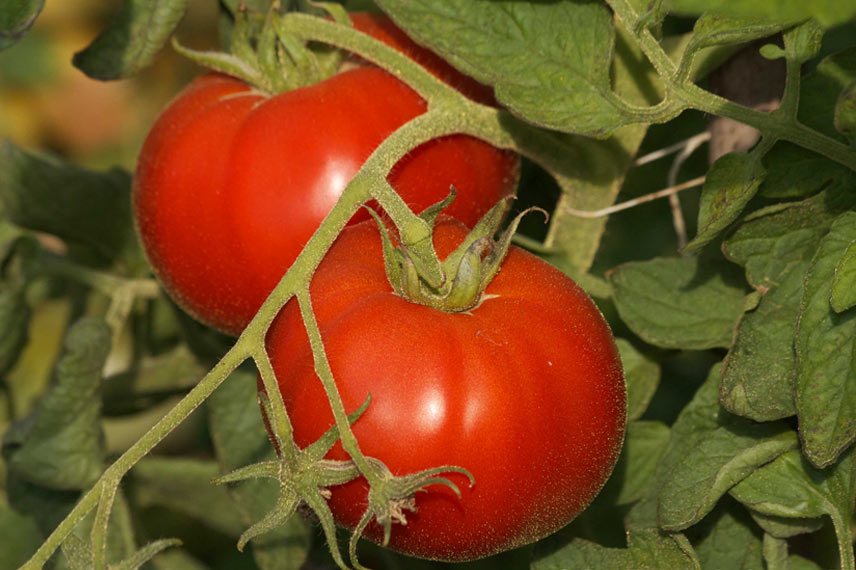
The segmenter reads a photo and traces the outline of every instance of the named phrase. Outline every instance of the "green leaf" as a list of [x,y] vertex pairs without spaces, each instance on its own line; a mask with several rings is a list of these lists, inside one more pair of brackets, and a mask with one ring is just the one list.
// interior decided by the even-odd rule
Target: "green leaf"
[[42,542],[43,538],[33,519],[17,513],[0,500],[0,534],[3,538],[0,544],[0,568],[18,568],[31,556]]
[[808,266],[808,261],[795,264],[782,273],[779,284],[764,294],[758,307],[753,311],[744,314],[738,326],[736,339],[726,359],[721,389],[722,403],[732,413],[758,421],[770,421],[790,416],[795,414],[793,384],[796,374],[793,346],[797,312],[802,289],[804,273]]
[[837,0],[778,0],[773,2],[752,0],[672,0],[672,8],[674,12],[687,15],[694,15],[706,12],[737,18],[761,18],[776,22],[792,22],[815,18],[827,28],[845,22],[856,15],[856,6],[849,2]]
[[761,47],[759,51],[764,58],[771,60],[785,58],[793,63],[802,64],[816,56],[821,47],[824,31],[815,20],[809,20],[799,25],[794,27],[784,33],[783,38],[785,45],[784,49],[775,44],[767,44]]
[[[788,557],[787,564],[788,562],[787,570],[823,570],[822,567],[813,561],[798,555],[793,554]],[[776,570],[772,568],[769,570]]]
[[695,448],[712,432],[732,417],[719,406],[719,389],[721,365],[717,364],[711,370],[706,381],[698,390],[690,402],[685,406],[672,426],[670,438],[643,500],[636,504],[627,517],[628,528],[633,529],[658,527],[657,514],[658,499],[663,484],[683,458]]
[[666,348],[703,349],[729,346],[736,323],[743,310],[745,291],[739,283],[739,279],[728,265],[713,259],[701,261],[697,258],[661,258],[648,261],[629,263],[618,267],[607,275],[613,290],[616,307],[623,321],[646,342]]
[[145,410],[169,397],[184,393],[194,386],[202,377],[206,371],[185,345],[180,345],[169,352],[153,357],[143,359],[133,370],[114,375],[108,378],[104,387],[103,400],[104,404],[103,413],[108,416],[125,415]]
[[744,44],[779,33],[789,25],[785,22],[775,21],[754,17],[731,17],[713,13],[704,13],[695,22],[691,39],[686,49],[686,53],[690,54],[696,50],[710,46]]
[[638,19],[631,24],[634,31],[643,28],[658,28],[668,14],[669,10],[669,6],[667,0],[628,0],[633,7],[636,14],[638,14]]
[[561,131],[605,138],[620,126],[646,120],[612,92],[609,75],[614,39],[610,12],[602,3],[589,1],[571,2],[527,3],[505,0],[381,0],[377,3],[416,41],[431,48],[463,72],[486,84],[494,86],[497,100],[511,112],[534,124]]
[[725,502],[693,529],[693,534],[698,533],[699,539],[692,541],[702,568],[738,570],[760,570],[763,566],[761,533],[755,528],[752,520],[743,507],[731,500]]
[[69,330],[65,343],[65,353],[56,366],[56,383],[46,395],[32,415],[13,425],[4,435],[3,454],[9,467],[15,474],[30,483],[57,490],[80,490],[89,488],[101,474],[105,455],[104,441],[100,421],[102,370],[110,349],[111,331],[103,320],[93,317],[84,317]]
[[671,570],[700,570],[701,567],[688,541],[681,535],[668,535],[652,529],[628,532],[628,548],[607,548],[586,540],[576,539],[564,547],[548,555],[536,559],[531,566],[532,570],[566,570],[570,568],[611,569],[625,568],[657,570],[667,568]]
[[836,220],[822,241],[806,278],[797,329],[797,364],[796,403],[805,455],[816,465],[822,467],[833,463],[840,453],[856,439],[856,331],[856,310],[837,314],[830,305],[833,278],[837,264],[856,237],[856,212],[846,212]]
[[834,110],[834,125],[837,131],[848,136],[851,140],[856,140],[856,80],[853,80],[839,95]]
[[155,570],[210,570],[210,568],[180,548],[171,548],[157,554],[153,559],[150,566]]
[[746,220],[724,244],[724,252],[729,259],[745,267],[747,279],[754,288],[764,293],[774,288],[788,269],[794,264],[810,259],[820,239],[826,232],[838,213],[849,208],[856,200],[848,196],[850,181],[843,181],[823,193],[805,200],[776,206],[758,211],[749,216]]
[[824,521],[820,518],[786,518],[759,512],[753,510],[750,513],[754,521],[763,529],[765,533],[777,538],[789,538],[801,534],[812,533],[821,529]]
[[785,48],[788,58],[795,62],[802,64],[817,56],[822,46],[822,42],[824,34],[823,28],[814,20],[808,20],[799,25],[792,28],[784,33],[784,39]]
[[721,496],[760,466],[771,461],[785,452],[798,446],[797,435],[784,424],[772,423],[757,425],[749,422],[736,420],[725,426],[716,428],[694,447],[671,471],[660,492],[658,510],[661,527],[673,531],[684,529],[696,523],[711,511]]
[[124,0],[122,6],[109,26],[85,49],[74,56],[73,64],[94,79],[107,80],[125,78],[135,74],[152,63],[155,56],[164,45],[183,16],[189,0]]
[[841,313],[851,308],[856,305],[856,242],[851,242],[847,247],[836,266],[832,284],[831,299],[830,297],[831,305],[836,312]]
[[704,60],[713,60],[715,65],[721,64],[737,51],[740,45],[779,33],[791,24],[754,17],[736,17],[712,13],[704,13],[696,22],[681,59],[678,78],[697,79],[698,70],[711,65]]
[[624,371],[624,375],[627,386],[627,419],[628,423],[639,418],[646,410],[660,382],[660,369],[658,364],[635,349],[631,343],[624,339],[617,338],[616,343],[620,353]]
[[770,198],[799,198],[814,194],[824,189],[841,183],[841,179],[849,177],[851,172],[848,168],[817,154],[787,142],[780,141],[763,157],[767,175],[761,184],[758,191],[760,195]]
[[219,474],[219,468],[214,462],[174,457],[152,457],[143,458],[131,472],[130,476],[134,486],[136,504],[145,507],[156,505],[163,506],[199,520],[211,528],[236,538],[243,532],[244,524],[236,507],[225,488],[215,485],[213,481]]
[[658,464],[665,451],[670,438],[670,429],[664,423],[652,421],[633,421],[628,424],[622,451],[613,473],[602,493],[606,495],[616,495],[615,504],[622,505],[630,504],[644,497],[653,478]]
[[818,470],[808,463],[797,449],[783,455],[768,465],[756,471],[731,490],[731,496],[755,511],[780,517],[815,518],[827,515],[831,517],[838,538],[842,561],[849,560],[849,565],[841,564],[847,568],[854,568],[851,531],[853,503],[856,498],[856,474],[852,451],[842,456],[838,463],[824,470]]
[[7,48],[19,40],[31,27],[43,8],[45,0],[5,0],[0,6],[0,50]]
[[[78,501],[81,494],[79,491],[62,491],[39,486],[23,480],[14,470],[10,470],[5,482],[10,504],[19,512],[28,515],[38,526],[42,538],[48,536],[69,513]],[[111,513],[107,536],[107,561],[120,560],[131,554],[136,547],[131,526],[131,520],[127,502],[120,488],[116,496],[113,509]],[[94,516],[93,511],[72,531],[80,543],[89,544]]]
[[0,208],[3,216],[20,227],[53,234],[69,242],[70,247],[83,246],[94,260],[102,263],[115,259],[127,246],[135,244],[130,202],[131,176],[126,172],[115,169],[104,173],[91,171],[67,164],[52,156],[32,154],[22,151],[9,142],[2,142],[0,146]]
[[221,473],[227,473],[244,466],[275,458],[272,445],[269,439],[263,422],[257,397],[257,383],[256,374],[251,370],[239,369],[230,376],[212,395],[208,401],[209,421],[213,441]]
[[803,79],[800,92],[800,102],[798,116],[799,120],[807,126],[829,136],[844,141],[848,140],[835,127],[835,118],[836,106],[840,95],[856,78],[856,45],[826,58],[818,64],[817,68]]
[[[647,130],[647,124],[636,124],[619,129],[607,142],[571,135],[556,136],[556,144],[546,145],[533,159],[556,179],[562,193],[552,213],[550,227],[546,242],[561,253],[549,256],[549,261],[561,269],[574,279],[583,281],[594,260],[606,224],[607,218],[578,218],[569,209],[594,210],[610,206],[616,199]],[[632,38],[632,34],[620,26],[617,30],[616,48],[612,72],[615,92],[624,99],[636,105],[653,105],[662,99],[665,89],[656,72]]]
[[686,247],[686,251],[696,251],[714,239],[730,224],[737,218],[754,195],[767,173],[761,163],[761,154],[757,152],[744,153],[734,152],[722,156],[712,165],[706,176],[702,192],[698,218],[698,234]]
[[[276,458],[262,420],[257,395],[257,382],[255,373],[241,369],[231,375],[212,395],[207,402],[209,413],[210,428],[221,473],[228,473],[246,465]],[[253,539],[253,557],[262,570],[297,570],[301,568],[309,550],[310,534],[306,524],[298,517],[292,516],[285,524]],[[279,487],[273,479],[252,479],[227,488],[241,513],[244,525],[250,525],[263,518],[278,501]]]
[[849,207],[856,201],[849,190],[848,177],[825,192],[800,202],[756,212],[723,245],[727,257],[745,267],[748,282],[764,295],[757,309],[745,314],[738,325],[736,339],[726,359],[721,391],[723,405],[732,412],[759,421],[770,421],[795,414],[793,385],[796,377],[794,346],[797,318],[804,277],[816,248],[838,212]]
[[22,257],[28,256],[30,252],[26,251],[32,243],[27,237],[13,240],[9,255],[2,263],[3,268],[0,283],[0,327],[4,332],[0,337],[0,378],[4,378],[6,374],[17,362],[29,337],[29,325],[32,312],[26,298],[26,290],[29,282],[25,270],[17,266]]

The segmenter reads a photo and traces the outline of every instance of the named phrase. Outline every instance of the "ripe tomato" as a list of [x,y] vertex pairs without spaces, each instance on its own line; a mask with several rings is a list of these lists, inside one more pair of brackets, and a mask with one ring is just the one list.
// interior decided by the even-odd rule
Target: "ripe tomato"
[[[240,333],[301,250],[347,184],[375,148],[398,127],[427,110],[425,102],[404,84],[377,68],[363,67],[344,72],[315,85],[268,97],[236,79],[216,74],[204,75],[190,84],[159,117],[144,143],[137,166],[133,194],[135,218],[145,251],[157,275],[178,304],[198,319],[231,335]],[[398,163],[388,177],[391,184],[416,211],[443,199],[453,184],[459,192],[448,213],[471,225],[497,201],[515,190],[518,162],[516,156],[468,136],[450,136],[423,144]],[[353,220],[364,219],[368,214],[360,211]]]
[[[352,428],[363,452],[384,462],[398,476],[446,464],[467,468],[476,478],[471,489],[465,476],[455,473],[448,475],[461,489],[461,499],[439,484],[416,496],[417,513],[407,513],[407,526],[393,525],[390,548],[415,556],[452,561],[480,558],[535,541],[566,525],[593,499],[611,472],[623,441],[626,397],[621,365],[611,332],[595,305],[571,279],[533,255],[512,246],[499,274],[487,288],[482,303],[467,313],[447,313],[405,301],[394,294],[386,278],[377,226],[369,222],[346,228],[321,264],[311,284],[312,299],[332,370],[348,413],[357,409],[370,393],[372,403]],[[298,445],[307,446],[334,424],[329,403],[314,370],[313,359],[296,302],[285,306],[269,332],[267,345]],[[353,529],[365,510],[367,486],[363,477],[331,489],[329,504],[338,523]],[[443,219],[434,238],[439,255],[446,255],[462,240],[467,229],[453,220]],[[366,535],[376,542],[383,537],[379,525],[371,523]],[[342,460],[348,457],[337,442],[327,457]]]

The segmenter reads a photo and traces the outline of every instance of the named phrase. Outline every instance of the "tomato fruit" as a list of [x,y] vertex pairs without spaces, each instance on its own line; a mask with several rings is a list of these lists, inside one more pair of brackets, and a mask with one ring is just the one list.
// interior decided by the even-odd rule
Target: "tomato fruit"
[[[352,428],[363,452],[384,462],[398,476],[447,464],[469,469],[476,481],[472,488],[461,473],[447,475],[461,488],[461,499],[445,486],[435,485],[416,495],[417,513],[407,512],[407,526],[393,525],[390,548],[419,557],[452,561],[480,558],[535,541],[566,525],[593,499],[611,472],[623,441],[626,410],[626,392],[618,353],[610,329],[589,297],[569,277],[527,252],[513,246],[497,276],[488,286],[481,304],[465,313],[448,313],[410,302],[394,294],[385,274],[378,227],[371,221],[345,229],[315,273],[310,292],[332,371],[348,413],[356,409],[371,395],[369,407]],[[328,400],[314,369],[313,359],[296,302],[288,303],[269,331],[267,346],[298,445],[307,446],[334,424]],[[362,477],[331,489],[330,507],[338,524],[354,529],[365,509],[367,485]],[[441,258],[465,238],[466,228],[452,219],[441,219],[434,241]],[[366,535],[375,542],[382,538],[381,526],[371,523]],[[348,458],[338,442],[326,457],[341,460]]]
[[[426,103],[406,85],[376,67],[362,67],[345,71],[315,85],[268,97],[236,79],[216,74],[205,75],[192,82],[159,117],[145,141],[137,165],[133,194],[135,219],[144,249],[159,279],[176,302],[197,319],[226,333],[237,334],[245,327],[371,152],[398,127],[426,111]],[[444,199],[452,184],[459,192],[448,213],[471,225],[501,198],[515,190],[518,158],[472,137],[457,135],[433,140],[415,149],[396,165],[387,179],[415,211]],[[363,210],[353,217],[355,222],[368,216]]]

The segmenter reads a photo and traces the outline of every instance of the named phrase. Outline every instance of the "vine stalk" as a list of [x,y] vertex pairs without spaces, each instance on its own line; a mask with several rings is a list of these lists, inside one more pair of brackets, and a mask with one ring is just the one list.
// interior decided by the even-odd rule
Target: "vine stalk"
[[[856,151],[849,146],[804,125],[797,120],[792,108],[793,86],[789,92],[788,107],[783,113],[758,111],[723,98],[703,89],[690,81],[663,49],[658,41],[646,27],[631,35],[666,85],[667,98],[673,97],[689,108],[732,119],[755,128],[774,140],[785,140],[823,155],[851,169],[856,171]],[[619,23],[632,32],[640,18],[629,0],[607,0]],[[792,78],[790,86],[799,85]],[[788,76],[792,75],[793,69],[790,65]]]

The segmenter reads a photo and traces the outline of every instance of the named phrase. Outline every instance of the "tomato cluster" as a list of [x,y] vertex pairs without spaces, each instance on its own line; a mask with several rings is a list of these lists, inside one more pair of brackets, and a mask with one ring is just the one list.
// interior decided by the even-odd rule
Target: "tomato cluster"
[[[363,66],[343,72],[317,84],[272,96],[264,95],[237,79],[217,74],[204,75],[190,84],[160,116],[144,143],[138,162],[133,194],[135,218],[147,256],[165,288],[184,309],[202,322],[228,333],[239,335],[372,151],[398,127],[426,111],[426,103],[406,85],[378,68]],[[518,158],[469,136],[455,135],[431,141],[410,152],[389,174],[390,183],[416,212],[444,199],[453,184],[459,193],[448,212],[471,226],[497,201],[515,190]],[[387,20],[376,16],[355,16],[355,24],[406,53],[424,53]],[[431,56],[431,70],[477,97],[487,97],[482,87]],[[353,222],[366,218],[366,212],[359,212]]]
[[[364,453],[383,462],[397,476],[445,465],[463,466],[476,478],[473,488],[461,474],[449,475],[463,493],[460,499],[442,485],[419,497],[407,523],[393,532],[390,547],[419,557],[467,561],[535,541],[571,521],[591,500],[611,473],[624,437],[625,391],[619,358],[609,328],[592,302],[570,279],[538,258],[513,247],[478,306],[466,312],[446,312],[409,302],[395,294],[386,276],[378,226],[361,211],[341,234],[311,280],[311,296],[335,379],[348,412],[357,408],[371,393],[372,403],[353,428]],[[208,74],[190,84],[161,115],[143,146],[134,183],[134,215],[146,253],[165,288],[182,307],[201,321],[228,333],[240,334],[371,152],[398,127],[426,111],[426,103],[408,87],[380,69],[361,64],[314,85],[269,97],[226,75]],[[458,196],[439,223],[434,238],[438,253],[445,257],[488,209],[515,189],[519,159],[468,136],[448,136],[417,147],[392,169],[387,180],[416,211],[444,199],[454,184]],[[328,399],[315,373],[315,364],[298,307],[290,302],[279,315],[267,335],[268,348],[298,445],[309,445],[334,424]],[[476,101],[493,103],[491,92],[416,45],[383,16],[355,15],[353,25],[402,51]],[[367,486],[363,477],[333,488],[329,504],[338,524],[354,528],[365,510]],[[327,457],[346,461],[348,456],[338,443]],[[365,535],[379,541],[383,531],[372,522]]]

